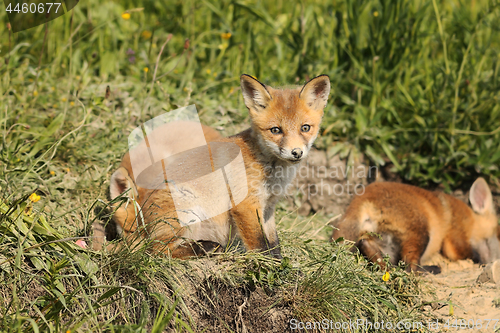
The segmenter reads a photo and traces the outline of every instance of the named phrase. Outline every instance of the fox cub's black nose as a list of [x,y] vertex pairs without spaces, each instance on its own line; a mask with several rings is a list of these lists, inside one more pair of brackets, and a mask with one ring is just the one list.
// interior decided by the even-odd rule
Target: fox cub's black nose
[[291,152],[294,157],[294,158],[298,159],[302,157],[303,153],[303,151],[299,148],[294,148]]

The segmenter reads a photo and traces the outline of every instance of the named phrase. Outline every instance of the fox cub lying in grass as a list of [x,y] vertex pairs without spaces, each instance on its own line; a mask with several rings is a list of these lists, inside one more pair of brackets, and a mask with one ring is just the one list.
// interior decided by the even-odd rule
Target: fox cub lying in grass
[[461,201],[447,194],[428,191],[414,186],[397,183],[381,182],[370,184],[362,195],[355,197],[348,207],[343,217],[336,226],[332,236],[332,241],[342,237],[347,240],[354,241],[355,245],[366,258],[385,269],[383,255],[389,255],[391,264],[397,264],[400,259],[408,265],[408,270],[440,272],[439,267],[433,266],[422,267],[432,256],[440,252],[449,259],[456,260],[470,258],[479,263],[487,263],[500,258],[500,247],[499,243],[500,231],[490,189],[484,178],[478,178],[471,187],[469,197],[473,209]]
[[[124,239],[133,234],[140,234],[140,238],[150,238],[154,250],[182,258],[199,255],[217,248],[226,246],[235,236],[239,236],[247,250],[259,250],[281,259],[281,254],[274,216],[276,202],[285,194],[285,190],[292,182],[299,164],[306,156],[318,134],[323,113],[330,91],[330,82],[328,76],[322,75],[311,80],[301,87],[285,89],[275,89],[265,85],[249,75],[242,75],[240,81],[245,104],[249,111],[251,123],[250,128],[229,138],[222,138],[212,129],[205,126],[203,129],[207,142],[227,142],[236,144],[241,151],[245,169],[241,179],[246,179],[248,193],[241,202],[228,211],[200,222],[187,225],[179,220],[169,189],[158,189],[142,188],[135,183],[128,153],[124,158],[118,170],[113,173],[110,182],[110,195],[112,200],[123,194],[128,197],[128,204],[114,203],[115,212],[113,219]],[[171,137],[176,137],[175,131],[189,131],[194,124],[187,122],[164,125],[171,127],[158,130],[170,133]],[[184,190],[195,196],[212,191],[211,185],[200,182],[198,186]],[[181,152],[183,147],[175,147]]]

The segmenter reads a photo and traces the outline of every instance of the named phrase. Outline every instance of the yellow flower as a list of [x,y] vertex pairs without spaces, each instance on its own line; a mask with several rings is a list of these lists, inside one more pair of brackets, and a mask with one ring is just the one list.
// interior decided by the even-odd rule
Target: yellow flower
[[66,102],[67,100],[68,99],[64,97],[60,100],[63,102]]
[[229,91],[229,94],[232,94],[234,91],[234,87],[231,87]]
[[70,103],[71,106],[74,106],[75,104],[72,100]]
[[187,92],[188,90],[186,86],[185,88],[184,86],[183,91]]
[[67,168],[64,170],[69,173],[71,171],[69,170],[71,169]]
[[51,169],[50,173],[52,176],[55,175],[55,171],[52,171]]
[[390,274],[389,272],[385,272],[382,278],[383,281],[387,282],[390,278]]
[[131,16],[130,13],[125,12],[121,14],[121,17],[125,20],[129,20]]
[[53,108],[57,108],[58,106],[59,105],[55,104],[54,103]]
[[76,80],[80,80],[82,78],[80,76],[76,76],[75,78]]
[[207,69],[206,72],[206,73],[210,75],[211,73],[211,69]]
[[148,73],[149,72],[149,68],[148,67],[144,67],[144,69],[143,69],[145,73]]
[[55,91],[55,87],[51,87],[51,91]]
[[36,193],[32,193],[29,197],[30,200],[34,203],[39,201],[40,199],[40,195],[39,197]]
[[379,14],[378,11],[375,11],[373,14],[374,17],[378,17]]
[[152,48],[157,48],[157,44],[155,43],[153,43],[152,46]]
[[231,38],[232,34],[230,33],[222,33],[221,36],[222,39],[227,40]]
[[33,82],[33,78],[32,80],[30,77],[29,82]]
[[141,35],[144,39],[147,39],[151,38],[152,34],[151,31],[146,30],[142,32]]
[[217,72],[214,72],[213,75],[215,78],[217,76]]
[[36,90],[32,92],[34,93],[33,94],[35,97],[38,96],[38,91]]
[[223,43],[219,45],[218,44],[218,48],[222,50],[226,49],[228,47],[228,43]]

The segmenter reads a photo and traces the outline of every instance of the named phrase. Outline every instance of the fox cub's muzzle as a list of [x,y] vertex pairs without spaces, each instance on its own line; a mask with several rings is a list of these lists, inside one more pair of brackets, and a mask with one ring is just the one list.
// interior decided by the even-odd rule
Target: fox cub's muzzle
[[291,152],[293,156],[296,160],[298,160],[303,156],[303,152],[302,149],[298,148],[294,148]]

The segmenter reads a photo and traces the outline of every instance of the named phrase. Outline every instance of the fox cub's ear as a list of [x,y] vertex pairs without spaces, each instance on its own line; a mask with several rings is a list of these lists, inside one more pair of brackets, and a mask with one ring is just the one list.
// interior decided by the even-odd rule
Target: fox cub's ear
[[266,108],[272,98],[267,89],[266,90],[266,86],[251,76],[246,74],[243,74],[240,79],[241,86],[245,104],[247,108],[259,111]]
[[482,214],[486,212],[494,212],[494,209],[492,195],[489,186],[483,178],[478,178],[473,184],[470,190],[469,197],[473,210],[477,213]]
[[326,105],[330,91],[330,81],[328,75],[321,75],[312,79],[304,85],[300,93],[299,97],[305,101],[313,110],[322,110]]
[[132,197],[137,198],[137,190],[134,183],[130,177],[128,172],[125,168],[121,167],[113,173],[110,180],[110,196],[111,200],[112,200],[119,196],[123,193],[128,190],[127,195],[128,197]]

